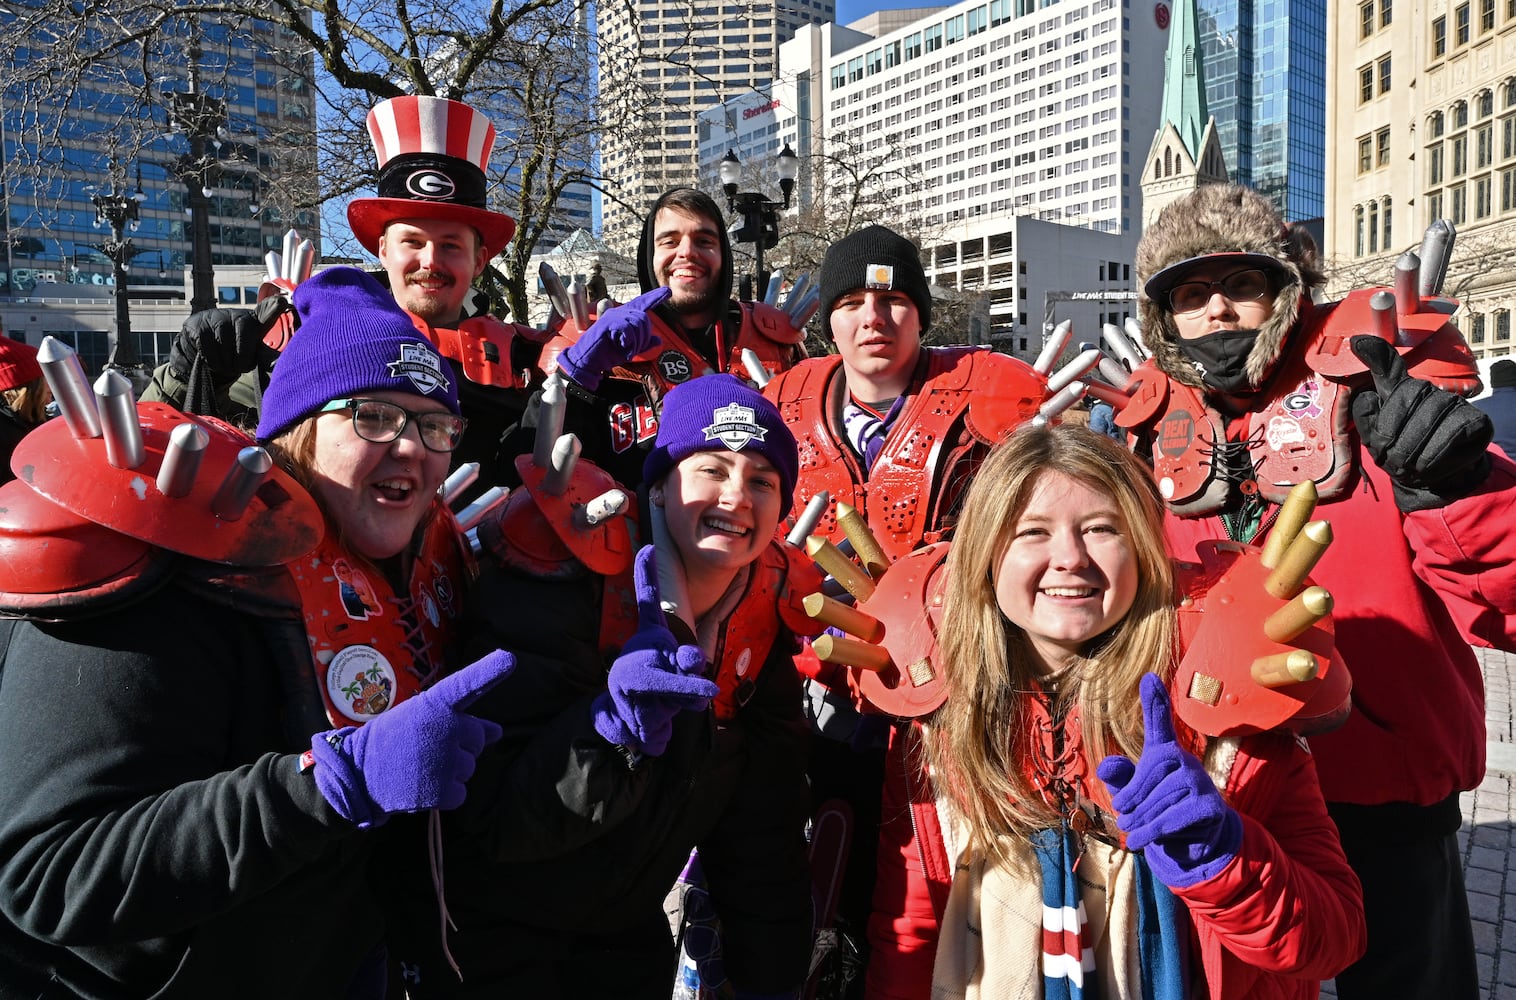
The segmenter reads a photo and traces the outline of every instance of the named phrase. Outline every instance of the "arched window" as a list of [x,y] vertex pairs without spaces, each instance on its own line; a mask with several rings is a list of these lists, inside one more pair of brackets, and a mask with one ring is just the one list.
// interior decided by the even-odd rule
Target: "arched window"
[[1441,137],[1444,133],[1444,116],[1442,112],[1438,111],[1428,116],[1427,122],[1430,135],[1433,139]]
[[1456,129],[1466,127],[1468,123],[1468,107],[1466,102],[1460,101],[1454,104],[1451,110],[1452,123],[1450,127]]

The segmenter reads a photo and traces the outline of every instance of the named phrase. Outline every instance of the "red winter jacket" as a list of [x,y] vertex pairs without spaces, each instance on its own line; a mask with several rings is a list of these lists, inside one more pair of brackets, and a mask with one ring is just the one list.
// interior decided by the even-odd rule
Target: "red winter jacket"
[[[1334,540],[1311,577],[1333,594],[1337,647],[1353,678],[1353,709],[1345,726],[1312,738],[1323,794],[1328,802],[1371,804],[1398,802],[1431,805],[1477,785],[1485,771],[1484,683],[1469,644],[1516,649],[1516,532],[1512,532],[1511,509],[1516,500],[1516,465],[1492,449],[1493,471],[1481,490],[1444,508],[1402,515],[1395,506],[1390,479],[1361,451],[1363,474],[1345,496],[1317,507],[1314,517],[1330,521]],[[1220,517],[1186,519],[1170,514],[1166,528],[1174,557],[1191,561],[1199,540],[1226,537]],[[1265,534],[1247,541],[1262,545]]]
[[[1189,910],[1199,947],[1191,950],[1191,983],[1207,985],[1205,996],[1219,1000],[1304,1000],[1318,996],[1320,980],[1332,977],[1361,956],[1367,941],[1360,884],[1348,866],[1319,792],[1312,755],[1291,737],[1273,732],[1243,739],[1228,778],[1226,797],[1243,817],[1244,835],[1236,860],[1211,879],[1174,893]],[[871,951],[866,994],[868,1000],[924,1000],[929,997],[939,922],[952,879],[936,810],[917,752],[908,756],[907,748],[920,746],[915,736],[897,728],[888,760],[875,906],[869,927]]]

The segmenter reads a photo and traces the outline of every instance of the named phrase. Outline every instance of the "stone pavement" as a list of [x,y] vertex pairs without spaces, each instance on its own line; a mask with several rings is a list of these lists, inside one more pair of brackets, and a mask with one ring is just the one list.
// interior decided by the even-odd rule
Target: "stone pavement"
[[[1516,674],[1516,654],[1475,649],[1483,669],[1486,688],[1487,772],[1479,787],[1460,796],[1464,823],[1459,835],[1477,953],[1483,1000],[1516,1000],[1516,852],[1511,851],[1516,830],[1516,802],[1512,786],[1516,776],[1516,732],[1512,699],[1513,678]],[[1331,982],[1323,985],[1322,997],[1336,997]]]

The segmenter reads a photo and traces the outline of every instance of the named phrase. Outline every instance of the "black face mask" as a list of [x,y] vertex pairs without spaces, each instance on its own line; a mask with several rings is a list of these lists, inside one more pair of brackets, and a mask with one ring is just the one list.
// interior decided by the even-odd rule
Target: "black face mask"
[[1250,354],[1259,334],[1259,329],[1224,330],[1193,339],[1178,339],[1177,344],[1179,350],[1188,360],[1206,386],[1227,394],[1242,394],[1254,388],[1245,374],[1245,368]]

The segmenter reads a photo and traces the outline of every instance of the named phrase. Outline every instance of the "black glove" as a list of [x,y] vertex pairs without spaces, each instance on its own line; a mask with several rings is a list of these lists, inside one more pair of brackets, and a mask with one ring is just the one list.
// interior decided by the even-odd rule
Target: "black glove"
[[170,370],[186,384],[185,412],[217,415],[213,392],[256,368],[262,354],[263,337],[290,304],[285,296],[271,296],[258,304],[254,310],[207,310],[190,314],[172,343],[169,355]]
[[1362,335],[1353,337],[1349,345],[1373,377],[1373,388],[1360,390],[1352,399],[1352,414],[1364,446],[1392,480],[1396,505],[1404,512],[1439,508],[1473,491],[1490,475],[1490,461],[1486,450],[1494,434],[1490,417],[1460,396],[1410,376],[1403,360],[1391,344],[1374,335]]

